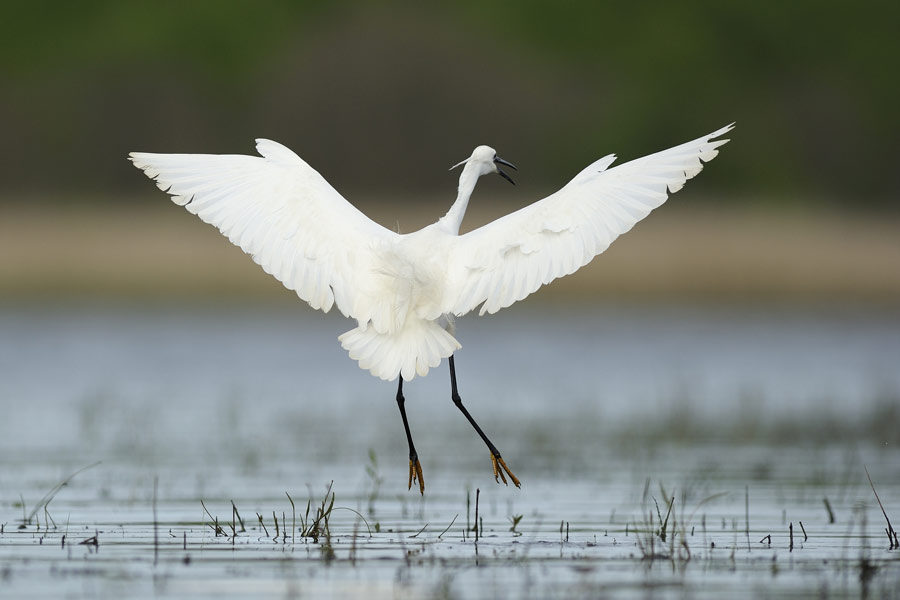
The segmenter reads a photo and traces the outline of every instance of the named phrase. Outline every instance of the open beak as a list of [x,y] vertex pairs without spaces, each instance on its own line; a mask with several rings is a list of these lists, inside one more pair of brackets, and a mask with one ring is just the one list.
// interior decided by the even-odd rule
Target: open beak
[[[494,157],[494,164],[501,164],[510,167],[515,170],[518,170],[513,164],[499,157]],[[510,178],[508,174],[503,171],[499,166],[496,166],[498,174],[508,181],[515,186],[515,182]]]

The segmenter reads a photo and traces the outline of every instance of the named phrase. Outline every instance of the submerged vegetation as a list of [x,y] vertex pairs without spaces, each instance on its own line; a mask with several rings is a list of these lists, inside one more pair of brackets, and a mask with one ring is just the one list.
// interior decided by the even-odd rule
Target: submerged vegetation
[[672,402],[673,408],[666,414],[652,420],[629,422],[612,434],[623,444],[686,443],[707,443],[726,442],[734,444],[754,444],[761,440],[772,446],[791,446],[799,444],[817,446],[852,443],[856,442],[896,446],[900,444],[900,390],[893,392],[884,392],[866,404],[868,408],[850,417],[825,411],[798,414],[790,418],[772,419],[756,408],[760,403],[756,401],[747,402],[734,417],[724,418],[703,412],[690,400],[676,400]]

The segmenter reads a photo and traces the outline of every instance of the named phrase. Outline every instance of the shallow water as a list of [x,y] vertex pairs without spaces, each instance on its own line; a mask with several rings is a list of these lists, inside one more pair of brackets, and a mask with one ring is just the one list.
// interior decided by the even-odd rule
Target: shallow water
[[[515,308],[487,319],[460,319],[458,366],[462,398],[524,484],[521,491],[493,483],[487,451],[449,400],[446,366],[405,386],[410,423],[425,470],[426,496],[406,490],[406,445],[391,385],[370,377],[347,358],[334,338],[351,325],[339,318],[288,308],[80,308],[30,309],[0,309],[0,394],[7,419],[0,445],[0,594],[15,597],[352,596],[387,597],[597,597],[843,596],[898,597],[900,551],[889,549],[882,515],[864,473],[868,467],[888,514],[900,522],[900,369],[900,315],[851,309],[755,311],[684,307],[632,309]],[[286,492],[296,501],[298,528],[308,499],[320,503],[331,480],[337,509],[329,517],[330,540],[301,538],[296,530]],[[42,496],[75,470],[97,462],[57,492],[44,512]],[[675,501],[664,541],[656,533],[672,496]],[[246,523],[233,536],[231,500]],[[474,540],[476,489],[483,535]],[[200,500],[228,534],[217,536]],[[824,498],[835,513],[831,524]]]

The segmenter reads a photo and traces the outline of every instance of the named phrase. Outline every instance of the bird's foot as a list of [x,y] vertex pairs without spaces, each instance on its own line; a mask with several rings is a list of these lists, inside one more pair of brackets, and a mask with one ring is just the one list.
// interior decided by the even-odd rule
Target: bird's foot
[[501,480],[506,485],[508,485],[506,475],[508,475],[513,484],[518,488],[521,487],[520,482],[516,476],[512,473],[500,455],[491,453],[491,457],[495,481],[499,484]]
[[411,489],[413,483],[418,481],[420,492],[423,496],[425,487],[421,464],[417,458],[411,458],[409,466],[409,474],[408,489]]

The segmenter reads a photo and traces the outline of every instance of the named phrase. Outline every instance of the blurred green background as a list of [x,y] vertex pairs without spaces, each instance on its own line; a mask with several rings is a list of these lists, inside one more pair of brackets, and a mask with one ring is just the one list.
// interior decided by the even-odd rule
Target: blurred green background
[[[691,139],[736,120],[738,126],[721,157],[673,201],[690,207],[649,219],[673,219],[690,230],[663,230],[679,241],[715,233],[709,244],[744,238],[747,244],[731,254],[732,265],[761,275],[757,286],[733,286],[729,293],[798,291],[785,283],[821,267],[804,247],[838,269],[835,281],[810,287],[810,295],[838,288],[893,302],[900,298],[898,231],[900,120],[897,115],[900,4],[825,2],[459,2],[436,4],[389,2],[194,2],[7,2],[0,28],[0,122],[6,141],[0,153],[0,252],[0,284],[10,293],[133,289],[116,266],[104,263],[85,275],[91,244],[129,246],[142,257],[145,272],[167,259],[165,240],[142,250],[138,219],[124,210],[156,210],[166,202],[125,159],[128,151],[252,153],[255,137],[271,137],[294,149],[353,201],[382,221],[408,230],[442,215],[453,198],[457,174],[446,170],[480,143],[489,144],[520,167],[515,190],[498,181],[481,184],[472,205],[489,219],[504,211],[494,206],[515,208],[557,188],[592,160],[613,151],[624,161]],[[690,259],[658,267],[660,272],[705,270],[703,242]],[[46,244],[63,240],[76,255],[69,266],[55,263]],[[165,224],[148,225],[148,243],[171,234],[175,211],[167,211]],[[850,281],[871,254],[869,284]],[[120,228],[131,229],[123,241],[101,238]],[[632,248],[649,247],[664,239],[650,235]],[[785,247],[759,263],[758,252]],[[96,247],[97,261],[108,260],[108,248]],[[706,211],[706,223],[683,211]],[[203,253],[193,247],[177,249],[178,255]],[[236,274],[225,271],[215,290]],[[624,275],[636,264],[634,260],[618,269]]]

